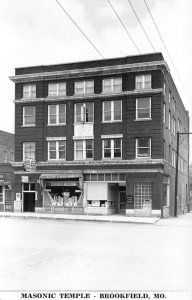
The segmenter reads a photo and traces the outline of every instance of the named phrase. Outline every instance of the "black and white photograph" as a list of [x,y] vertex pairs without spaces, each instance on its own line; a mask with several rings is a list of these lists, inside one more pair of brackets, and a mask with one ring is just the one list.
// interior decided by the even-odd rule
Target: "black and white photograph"
[[0,113],[0,300],[45,299],[80,299],[101,300],[143,299],[192,300],[192,110],[192,0],[0,0],[1,53],[0,58],[0,80],[1,88]]

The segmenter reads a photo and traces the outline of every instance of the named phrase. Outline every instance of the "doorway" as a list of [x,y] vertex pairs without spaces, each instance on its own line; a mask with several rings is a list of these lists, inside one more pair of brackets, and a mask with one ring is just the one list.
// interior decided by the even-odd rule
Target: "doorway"
[[35,212],[35,192],[24,192],[23,195],[23,211],[26,212]]
[[125,214],[126,212],[126,191],[120,191],[119,194],[119,198],[118,213],[121,214]]

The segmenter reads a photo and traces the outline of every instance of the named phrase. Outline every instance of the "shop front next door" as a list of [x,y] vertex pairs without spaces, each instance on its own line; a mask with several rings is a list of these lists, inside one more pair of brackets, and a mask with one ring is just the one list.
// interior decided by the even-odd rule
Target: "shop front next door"
[[35,192],[24,192],[23,195],[23,211],[26,212],[35,212]]

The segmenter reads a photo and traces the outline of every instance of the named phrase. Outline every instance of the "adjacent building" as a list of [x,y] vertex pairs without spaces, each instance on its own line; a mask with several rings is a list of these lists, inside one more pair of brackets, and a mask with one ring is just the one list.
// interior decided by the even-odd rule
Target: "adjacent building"
[[[46,211],[62,213],[109,214],[125,214],[129,216],[173,216],[175,204],[174,200],[176,157],[176,132],[189,132],[189,118],[172,78],[168,66],[161,53],[132,56],[118,58],[53,65],[16,68],[15,75],[10,77],[15,84],[15,161],[13,165],[14,171],[14,190],[15,210],[39,212]],[[185,213],[189,201],[189,184],[188,179],[189,149],[188,140],[181,136],[179,163],[179,174],[178,197],[177,201],[178,213]]]
[[13,134],[0,130],[0,211],[11,211],[12,209],[12,199],[13,193],[12,195],[13,183],[13,169],[11,164],[13,163],[14,159],[14,134]]

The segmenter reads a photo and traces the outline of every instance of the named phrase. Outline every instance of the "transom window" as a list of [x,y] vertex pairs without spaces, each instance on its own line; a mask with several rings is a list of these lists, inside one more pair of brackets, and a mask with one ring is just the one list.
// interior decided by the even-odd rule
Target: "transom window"
[[75,84],[75,94],[93,94],[94,92],[94,82],[93,80],[90,80],[86,81],[76,81]]
[[109,78],[103,79],[103,93],[108,93],[122,91],[122,78],[120,77],[116,77],[118,78]]
[[103,104],[103,122],[113,122],[122,121],[122,102],[121,100],[118,100],[114,101],[104,101]]
[[136,158],[150,158],[151,156],[151,139],[147,137],[143,137],[141,138],[137,138],[136,141]]
[[27,107],[23,107],[23,126],[34,126],[35,124],[35,116],[36,112],[35,110],[35,106],[25,106]]
[[136,76],[136,89],[144,89],[151,88],[151,75],[149,74],[147,75],[142,75]]
[[147,119],[151,119],[151,98],[138,98],[140,99],[136,99],[136,118],[137,120],[141,119],[143,120]]
[[55,105],[49,105],[48,108],[48,125],[57,125],[66,124],[66,105],[64,104],[59,104]]
[[94,141],[92,140],[78,140],[74,141],[74,149],[75,153],[74,158],[76,160],[93,159],[94,151]]
[[66,82],[60,82],[58,83],[49,83],[48,88],[48,96],[61,96],[66,95]]
[[93,114],[94,116],[93,110],[94,110],[93,106],[93,102],[88,102],[84,103],[79,103],[75,104],[75,123],[84,123],[93,122],[94,118]]
[[24,142],[23,145],[23,161],[30,159],[35,160],[35,142]]
[[103,158],[112,158],[110,159],[117,158],[121,158],[122,156],[122,139],[116,138],[118,139],[103,139]]
[[55,160],[66,159],[66,141],[64,140],[61,140],[57,141],[49,141],[48,144],[48,160]]
[[28,98],[36,98],[36,85],[24,85],[23,88],[23,98],[27,99]]

